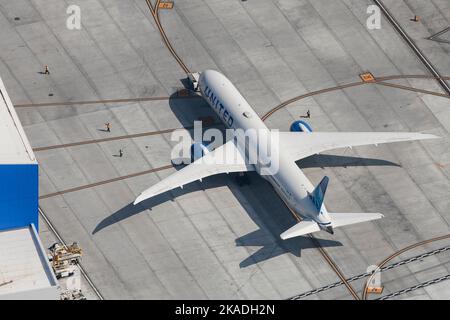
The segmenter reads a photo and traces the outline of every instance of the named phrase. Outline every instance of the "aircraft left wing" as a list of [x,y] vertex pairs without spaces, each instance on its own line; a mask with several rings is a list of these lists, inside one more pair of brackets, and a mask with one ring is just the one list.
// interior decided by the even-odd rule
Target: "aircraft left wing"
[[374,145],[378,144],[429,139],[440,138],[431,134],[427,134],[406,132],[307,132],[279,132],[280,144],[283,148],[289,152],[293,160],[296,161],[318,153],[334,149],[367,145]]
[[174,173],[141,193],[134,202],[134,205],[152,197],[178,187],[182,187],[187,184],[206,177],[223,173],[237,172],[254,171],[255,169],[253,165],[247,165],[241,152],[236,146],[235,141],[231,140],[228,142],[189,165]]

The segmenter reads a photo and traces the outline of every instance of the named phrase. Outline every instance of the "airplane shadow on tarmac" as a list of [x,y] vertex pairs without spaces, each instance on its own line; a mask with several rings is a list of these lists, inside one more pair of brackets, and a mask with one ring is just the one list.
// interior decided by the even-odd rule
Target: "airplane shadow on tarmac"
[[[235,240],[236,246],[245,247],[261,247],[239,264],[241,269],[286,253],[290,253],[300,258],[302,250],[316,247],[309,237],[299,237],[287,240],[283,240],[278,236],[297,222],[268,182],[255,173],[248,173],[251,183],[246,186],[239,186],[235,180],[236,174],[223,174],[203,179],[203,183],[195,182],[187,185],[182,189],[178,188],[164,193],[147,200],[135,206],[132,202],[101,221],[91,234],[95,234],[112,225],[132,216],[143,212],[168,201],[172,201],[182,195],[195,191],[215,188],[227,185],[233,194],[250,217],[255,223],[258,229],[236,239]],[[297,162],[300,168],[350,167],[359,166],[399,166],[399,165],[385,160],[321,154],[309,157]],[[211,109],[201,99],[179,99],[174,94],[169,101],[171,109],[184,127],[192,126],[193,121],[200,117],[211,116],[218,122],[217,118]],[[330,247],[343,246],[339,241],[316,238],[323,247]],[[176,166],[177,171],[183,166]]]
[[[186,193],[201,189],[198,183],[191,183],[182,189],[180,188],[161,194],[145,201],[135,206],[132,202],[111,215],[103,219],[96,227],[93,232],[93,235],[113,224],[121,221],[127,218],[145,211],[157,206],[162,203],[166,202]],[[219,121],[214,112],[204,100],[200,98],[188,98],[183,99],[178,93],[173,93],[169,99],[169,106],[171,110],[183,127],[192,127],[195,120],[204,117],[212,117],[218,124]],[[181,81],[184,87],[188,86],[184,78]],[[180,170],[183,166],[174,166],[175,170]],[[205,182],[210,179],[207,178],[202,180]],[[193,131],[189,130],[192,136]]]
[[[297,257],[301,257],[301,251],[317,247],[308,236],[303,236],[285,240],[280,239],[279,235],[297,223],[297,222],[285,204],[279,197],[268,182],[255,173],[248,174],[251,182],[248,186],[240,187],[235,183],[230,183],[229,187],[231,191],[256,225],[257,229],[234,240],[237,247],[247,247],[250,252],[250,247],[261,247],[238,264],[242,269],[250,266],[284,254],[289,253]],[[320,243],[323,247],[332,247],[343,246],[340,242],[332,240],[321,239],[317,238]]]

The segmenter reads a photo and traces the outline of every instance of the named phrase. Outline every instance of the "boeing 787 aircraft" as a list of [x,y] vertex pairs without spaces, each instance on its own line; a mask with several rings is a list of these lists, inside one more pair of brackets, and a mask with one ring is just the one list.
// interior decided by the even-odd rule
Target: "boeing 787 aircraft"
[[[279,195],[292,211],[304,219],[280,235],[283,240],[323,230],[333,234],[333,228],[378,219],[384,216],[379,213],[329,213],[324,204],[324,199],[329,179],[326,175],[315,188],[297,165],[296,161],[327,150],[347,147],[438,138],[430,134],[403,132],[313,132],[308,124],[303,121],[297,121],[292,124],[290,132],[274,132],[269,129],[251,107],[240,93],[226,77],[217,71],[208,70],[201,73],[199,80],[199,85],[201,93],[223,122],[227,128],[246,131],[252,129],[264,132],[268,137],[276,135],[278,143],[276,156],[278,157],[277,169],[271,174],[263,174],[267,162],[260,161],[250,162],[251,154],[250,150],[264,149],[261,143],[267,143],[250,135],[248,140],[231,139],[221,146],[210,152],[205,147],[203,156],[192,163],[146,190],[135,200],[134,205],[162,193],[206,177],[223,173],[255,171],[265,179],[269,181]],[[234,158],[227,162],[223,160],[226,152],[237,154],[238,159]]]

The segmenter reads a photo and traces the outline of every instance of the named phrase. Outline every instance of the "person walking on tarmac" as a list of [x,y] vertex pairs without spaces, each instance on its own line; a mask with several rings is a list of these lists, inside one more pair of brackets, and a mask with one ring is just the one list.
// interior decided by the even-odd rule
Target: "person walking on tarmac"
[[306,113],[306,116],[300,116],[301,118],[305,118],[309,119],[311,116],[309,108]]

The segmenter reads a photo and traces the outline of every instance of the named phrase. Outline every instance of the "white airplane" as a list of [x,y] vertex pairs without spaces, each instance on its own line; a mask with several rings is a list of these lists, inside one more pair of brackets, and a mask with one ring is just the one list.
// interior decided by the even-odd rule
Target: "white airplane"
[[[291,132],[277,132],[279,139],[279,159],[278,170],[271,175],[260,175],[265,179],[269,181],[278,194],[294,213],[302,217],[301,221],[280,235],[283,240],[323,230],[333,234],[333,228],[379,219],[384,216],[379,213],[329,213],[323,202],[329,179],[326,175],[321,182],[315,188],[295,162],[299,160],[328,150],[340,148],[366,145],[439,138],[430,134],[403,132],[313,132],[308,124],[303,121],[295,121],[291,127]],[[202,157],[141,193],[134,203],[135,205],[154,196],[209,176],[223,173],[255,171],[260,174],[263,166],[261,163],[249,164],[249,154],[241,143],[234,139],[210,152],[206,147],[202,147]],[[199,86],[203,96],[228,129],[255,129],[264,131],[269,135],[275,134],[264,123],[239,92],[227,78],[217,71],[209,70],[200,73]],[[234,150],[240,159],[229,163],[222,161],[225,151]],[[246,145],[255,148],[259,148],[259,140],[251,139]]]

